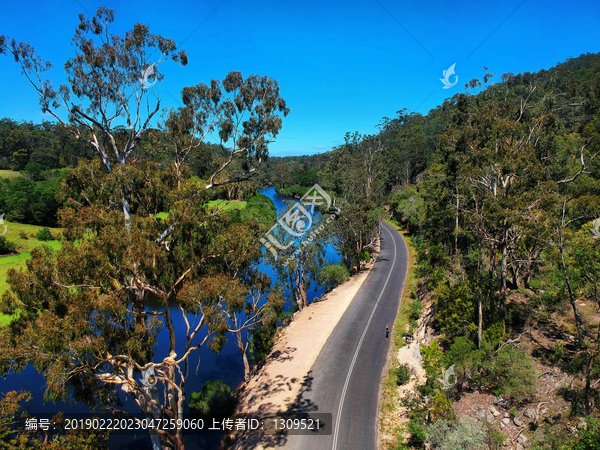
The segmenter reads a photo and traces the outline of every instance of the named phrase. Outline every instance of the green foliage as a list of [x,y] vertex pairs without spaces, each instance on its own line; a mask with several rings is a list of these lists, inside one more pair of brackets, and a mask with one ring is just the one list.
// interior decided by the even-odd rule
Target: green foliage
[[233,222],[243,222],[248,220],[255,219],[263,226],[266,228],[270,228],[277,220],[277,212],[274,204],[271,199],[261,194],[258,193],[247,198],[246,207],[242,209],[234,209],[227,211],[228,214]]
[[425,215],[426,210],[422,196],[418,193],[416,188],[412,186],[401,186],[389,195],[387,201],[395,215],[401,223],[405,224],[410,232],[415,232],[422,225]]
[[342,264],[331,264],[323,267],[318,274],[317,278],[317,282],[327,291],[328,291],[341,284],[348,280],[350,275],[348,269]]
[[587,426],[580,430],[578,436],[578,441],[568,450],[600,450],[600,419],[593,419],[591,416],[586,419]]
[[428,380],[434,380],[441,375],[441,363],[443,359],[443,352],[439,344],[437,339],[433,339],[429,346],[421,344],[420,349],[422,357],[422,365],[427,374]]
[[482,361],[482,368],[485,372],[483,379],[484,382],[496,388],[499,394],[510,398],[517,403],[522,403],[528,399],[532,399],[535,394],[537,377],[530,357],[529,357],[519,350],[511,346],[505,346],[492,358]]
[[[22,392],[8,391],[0,401],[0,448],[7,450],[79,450],[83,449],[96,450],[108,450],[107,443],[110,432],[105,430],[80,429],[54,434],[50,437],[42,430],[34,431],[24,429],[25,421],[33,416],[28,411],[32,397],[29,392]],[[53,417],[52,421],[58,424],[64,423],[61,412]]]
[[468,283],[462,283],[453,285],[443,284],[438,285],[436,291],[436,311],[435,318],[437,326],[447,340],[452,340],[456,337],[461,335],[472,336],[477,331],[475,302]]
[[57,215],[58,211],[63,204],[57,197],[57,193],[65,176],[65,171],[53,171],[50,177],[41,179],[37,182],[22,177],[14,179],[11,183],[0,183],[0,209],[5,210],[7,219],[15,222],[56,227],[58,222]]
[[417,448],[422,446],[425,441],[426,437],[426,427],[421,423],[417,421],[411,420],[408,424],[408,430],[411,435],[409,442],[409,446],[410,445]]
[[445,393],[439,391],[434,394],[432,401],[433,405],[430,411],[432,421],[436,421],[440,419],[451,419],[455,416],[452,407],[452,401],[448,399]]
[[408,383],[410,381],[411,373],[410,368],[408,364],[404,363],[405,364],[400,364],[395,368],[396,376],[396,382],[398,386],[404,385]]
[[413,299],[410,305],[410,318],[411,320],[415,320],[419,319],[422,313],[423,309],[422,304],[420,300],[415,298],[416,299]]
[[438,420],[427,428],[427,443],[431,445],[433,450],[498,450],[502,448],[502,444],[506,438],[506,435],[495,428],[469,417],[462,417],[457,420]]
[[485,436],[480,424],[476,420],[469,418],[462,418],[459,422],[439,420],[427,428],[427,442],[432,445],[435,450],[461,450],[465,449],[474,450],[483,450],[488,448],[485,445]]
[[0,255],[3,255],[15,253],[17,250],[17,246],[14,242],[8,241],[4,235],[0,235]]
[[21,172],[22,172],[25,177],[35,182],[40,181],[44,181],[46,178],[46,173],[49,169],[47,167],[39,163],[35,162],[29,162],[25,167]]
[[205,383],[201,391],[196,391],[191,394],[189,402],[189,407],[206,415],[221,416],[226,416],[230,414],[235,404],[235,398],[233,397],[231,388],[222,380],[212,380]]
[[550,358],[553,364],[556,365],[560,363],[565,356],[566,352],[566,350],[564,346],[565,342],[559,339],[554,344],[553,353]]
[[52,234],[48,228],[41,228],[36,234],[36,239],[40,240],[41,241],[47,241],[55,239],[55,238]]
[[274,304],[273,314],[265,317],[264,320],[251,330],[250,337],[250,350],[249,354],[251,363],[256,366],[261,364],[265,361],[273,346],[278,323],[286,313],[283,310],[283,303],[279,304]]

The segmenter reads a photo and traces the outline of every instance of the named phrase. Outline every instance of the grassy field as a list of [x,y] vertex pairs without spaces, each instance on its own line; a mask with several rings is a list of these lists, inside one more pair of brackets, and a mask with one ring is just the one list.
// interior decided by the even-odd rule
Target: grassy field
[[225,200],[213,200],[208,203],[209,207],[220,206],[224,205],[222,204],[226,203],[223,210],[242,209],[246,208],[246,202],[244,201],[231,201],[227,204]]
[[11,180],[11,181],[17,178],[21,177],[21,176],[20,172],[16,171],[8,170],[0,170],[0,176],[1,178],[5,178]]
[[[8,240],[17,244],[19,254],[0,257],[0,295],[10,287],[6,281],[8,270],[12,268],[18,269],[26,267],[25,261],[31,257],[31,249],[43,245],[47,245],[56,250],[60,248],[60,243],[55,240],[43,242],[36,239],[35,234],[44,227],[39,226],[22,224],[12,222],[4,221],[4,225],[0,225],[0,233],[4,232],[6,226],[6,231],[5,236]],[[11,320],[11,316],[0,314],[0,325],[5,325]],[[57,235],[61,229],[50,228],[53,235]],[[25,233],[27,238],[20,237],[20,233]]]

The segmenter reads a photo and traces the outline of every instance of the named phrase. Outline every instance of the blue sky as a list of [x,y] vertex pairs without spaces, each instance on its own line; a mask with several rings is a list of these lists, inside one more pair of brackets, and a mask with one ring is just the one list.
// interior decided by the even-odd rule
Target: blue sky
[[[64,82],[63,63],[74,54],[70,44],[80,13],[93,13],[103,4],[117,11],[112,33],[122,34],[138,22],[149,24],[151,32],[175,39],[189,54],[189,64],[185,68],[169,62],[160,67],[165,74],[160,90],[163,107],[175,106],[182,87],[224,77],[229,71],[238,70],[245,76],[252,74],[267,75],[279,81],[282,95],[292,109],[276,142],[271,145],[270,154],[277,156],[322,153],[342,143],[345,132],[375,133],[378,122],[404,108],[425,114],[445,99],[464,90],[464,84],[473,78],[482,78],[484,65],[496,74],[495,81],[503,74],[546,69],[572,56],[600,52],[600,1],[584,0],[572,5],[538,0],[509,0],[501,2],[455,1],[400,2],[389,0],[337,1],[294,1],[202,0],[197,2],[119,1],[66,0],[37,2],[4,2],[0,19],[0,34],[31,43],[39,55],[55,64],[48,77],[57,85]],[[43,119],[34,91],[9,56],[0,59],[0,117],[38,122]],[[458,82],[447,90],[440,80],[443,71],[454,63]]]

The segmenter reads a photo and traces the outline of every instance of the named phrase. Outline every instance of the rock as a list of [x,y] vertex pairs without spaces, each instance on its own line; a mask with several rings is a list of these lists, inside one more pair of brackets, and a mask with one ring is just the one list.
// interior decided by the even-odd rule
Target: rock
[[519,427],[523,427],[524,425],[524,424],[519,418],[515,417],[513,420],[514,424]]
[[500,404],[503,400],[501,397],[495,396],[493,401],[494,405],[496,405]]
[[504,422],[501,422],[500,424],[501,428],[504,428],[506,426]]
[[525,450],[525,448],[521,443],[517,443],[516,448],[516,450]]
[[504,418],[502,421],[502,422],[504,425],[508,425],[510,423],[510,419],[508,418]]
[[521,433],[518,438],[517,441],[522,444],[526,443],[528,440],[526,436],[522,433]]
[[481,421],[485,419],[485,412],[481,410],[475,412],[475,418]]
[[577,428],[572,426],[567,426],[568,431],[572,434],[577,434]]
[[510,414],[509,413],[505,413],[504,416],[505,418],[509,418],[510,416]]
[[489,413],[491,413],[494,417],[498,417],[500,414],[500,413],[494,406],[490,405],[488,408]]
[[535,419],[535,415],[536,415],[535,411],[533,408],[529,408],[524,412],[524,416],[529,419]]

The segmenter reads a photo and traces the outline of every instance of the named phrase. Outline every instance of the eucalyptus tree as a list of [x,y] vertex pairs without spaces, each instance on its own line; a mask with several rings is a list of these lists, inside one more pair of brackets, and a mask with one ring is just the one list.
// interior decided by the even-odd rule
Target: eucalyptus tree
[[[92,19],[81,16],[73,41],[76,55],[65,64],[69,84],[56,89],[41,77],[51,65],[37,56],[31,45],[1,37],[0,50],[11,53],[39,94],[42,111],[50,113],[71,135],[93,147],[100,159],[82,164],[68,176],[61,194],[67,205],[60,218],[64,236],[61,249],[55,253],[46,247],[35,250],[25,272],[10,271],[8,280],[13,291],[3,294],[2,311],[21,313],[9,326],[2,329],[1,365],[3,372],[22,369],[30,361],[45,375],[48,398],[76,398],[93,407],[104,406],[118,410],[117,386],[134,398],[145,415],[152,418],[180,419],[183,415],[189,358],[205,344],[219,352],[231,327],[217,299],[200,296],[202,281],[221,267],[226,256],[235,250],[232,243],[218,247],[215,238],[231,234],[229,216],[207,206],[212,188],[246,179],[268,154],[268,144],[276,137],[289,110],[274,79],[253,75],[244,79],[240,72],[232,72],[222,81],[210,82],[215,90],[210,94],[212,126],[228,156],[210,176],[208,184],[183,179],[174,167],[164,167],[135,156],[137,146],[160,108],[160,99],[151,86],[164,77],[158,66],[168,58],[186,65],[188,56],[170,39],[151,34],[147,25],[137,24],[123,36],[110,33],[114,12],[101,7]],[[182,430],[152,430],[153,448],[184,448]],[[207,94],[201,85],[184,89],[184,101],[196,118],[207,104],[188,100]],[[158,355],[156,346],[159,330],[167,329],[169,343],[167,353]],[[236,159],[243,161],[241,171],[222,181],[215,180]],[[181,314],[186,324],[185,339],[179,343],[172,314]],[[146,304],[152,296],[160,306],[153,309]],[[160,219],[157,212],[169,211],[167,219]],[[241,302],[245,291],[240,289],[236,302]]]

